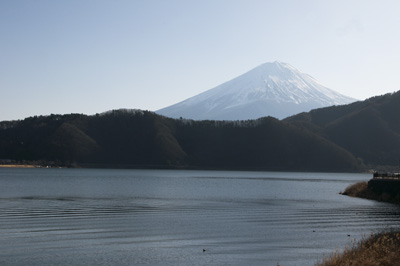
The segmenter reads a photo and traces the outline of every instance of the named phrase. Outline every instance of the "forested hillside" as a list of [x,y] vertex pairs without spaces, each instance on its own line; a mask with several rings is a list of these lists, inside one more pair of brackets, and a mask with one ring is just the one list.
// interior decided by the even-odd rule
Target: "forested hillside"
[[314,171],[358,171],[364,167],[351,153],[309,130],[302,130],[295,126],[270,117],[246,121],[198,121],[167,118],[147,111],[133,110],[115,110],[106,113],[90,116],[77,114],[31,117],[24,120],[0,123],[0,158],[12,160],[47,161],[57,162],[62,165],[72,165],[98,167],[120,167],[173,168],[271,170]]
[[60,165],[72,165],[98,167],[194,168],[203,169],[249,169],[305,171],[356,171],[379,167],[398,167],[400,156],[400,91],[347,105],[317,109],[291,117],[281,121],[271,117],[245,121],[198,121],[167,118],[148,111],[134,110],[116,110],[92,116],[78,114],[31,117],[20,121],[8,121],[0,122],[0,159],[4,160],[56,162]]
[[297,127],[302,130],[312,132],[342,147],[351,153],[356,157],[361,158],[369,167],[384,166],[398,166],[400,157],[400,91],[395,93],[371,98],[364,101],[342,106],[335,106],[313,110],[308,113],[302,113],[283,120],[286,122]]

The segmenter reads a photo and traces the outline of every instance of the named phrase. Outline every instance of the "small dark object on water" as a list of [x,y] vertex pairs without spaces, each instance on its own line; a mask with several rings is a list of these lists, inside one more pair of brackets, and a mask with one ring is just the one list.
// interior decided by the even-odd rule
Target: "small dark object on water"
[[346,236],[350,237],[352,235],[349,234]]
[[203,249],[203,252],[207,251],[205,250],[207,249]]

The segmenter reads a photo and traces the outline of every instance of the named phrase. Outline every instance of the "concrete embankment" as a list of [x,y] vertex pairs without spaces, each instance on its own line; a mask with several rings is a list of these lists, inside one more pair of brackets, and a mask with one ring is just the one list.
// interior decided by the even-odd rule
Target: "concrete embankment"
[[400,179],[394,178],[374,178],[367,182],[360,182],[347,187],[345,191],[341,194],[350,196],[363,198],[375,200],[380,201],[400,204]]
[[372,191],[377,194],[383,194],[385,193],[389,195],[394,197],[398,195],[400,192],[400,179],[396,178],[372,178],[368,183],[368,188]]

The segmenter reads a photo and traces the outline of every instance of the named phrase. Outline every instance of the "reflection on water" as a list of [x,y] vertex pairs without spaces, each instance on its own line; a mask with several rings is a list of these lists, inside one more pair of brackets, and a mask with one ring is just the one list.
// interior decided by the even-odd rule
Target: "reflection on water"
[[0,265],[245,265],[313,265],[315,261],[365,234],[400,226],[399,217],[400,209],[393,205],[342,196],[338,194],[348,185],[361,180],[368,180],[371,176],[363,174],[290,173],[260,172],[131,170],[45,169],[0,169],[0,247],[2,251]]

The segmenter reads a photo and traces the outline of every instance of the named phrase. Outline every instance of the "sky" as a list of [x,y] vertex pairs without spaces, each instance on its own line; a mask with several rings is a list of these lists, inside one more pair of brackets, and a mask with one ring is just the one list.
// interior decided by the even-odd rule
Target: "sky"
[[79,113],[91,115],[118,108],[140,109],[154,111],[181,101],[232,79],[266,62],[283,61],[312,76],[325,86],[343,94],[360,100],[400,90],[400,1],[379,0],[220,0],[109,0],[0,0],[0,121],[22,119],[36,115]]

